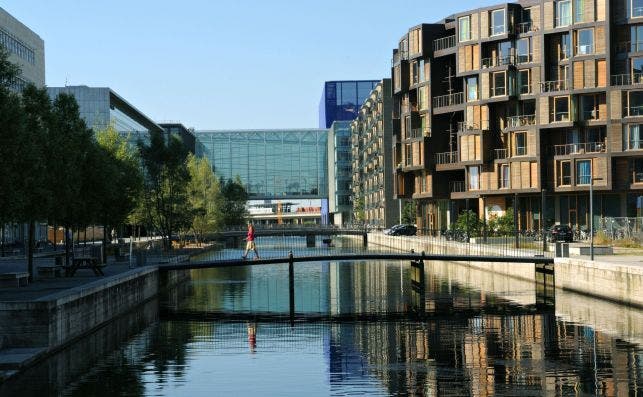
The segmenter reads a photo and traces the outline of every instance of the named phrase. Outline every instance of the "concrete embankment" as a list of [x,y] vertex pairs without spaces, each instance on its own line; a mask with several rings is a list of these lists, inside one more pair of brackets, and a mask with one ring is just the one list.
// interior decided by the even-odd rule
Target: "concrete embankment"
[[[597,257],[594,262],[581,258],[556,258],[554,266],[555,272],[555,284],[556,288],[639,308],[643,308],[643,267],[640,262],[634,263],[625,261],[615,262],[609,257]],[[469,254],[471,248],[463,243],[426,239],[420,237],[388,236],[378,232],[368,234],[368,243],[370,247],[376,246],[404,251],[414,250],[416,252],[455,254]],[[529,281],[535,281],[534,266],[529,264],[466,262],[466,266],[489,272],[498,273],[522,280]],[[493,254],[492,248],[489,253]]]

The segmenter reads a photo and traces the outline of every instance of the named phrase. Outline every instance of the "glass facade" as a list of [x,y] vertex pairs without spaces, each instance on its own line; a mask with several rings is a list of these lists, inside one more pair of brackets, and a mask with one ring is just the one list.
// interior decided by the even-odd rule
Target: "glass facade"
[[333,81],[325,83],[319,107],[319,128],[329,128],[334,121],[351,121],[357,117],[359,108],[369,95],[379,81],[377,80],[365,80],[363,81]]
[[332,129],[332,140],[328,144],[333,146],[334,158],[332,164],[329,165],[332,169],[335,179],[330,181],[332,185],[331,189],[334,196],[331,200],[335,207],[330,210],[336,210],[342,207],[350,209],[352,205],[350,197],[352,193],[351,188],[352,173],[351,154],[351,135],[350,122],[343,121],[333,122]]
[[327,146],[328,131],[324,129],[302,129],[300,130],[238,130],[216,131],[196,131],[196,156],[208,158],[218,177],[231,178],[240,177],[251,198],[299,197],[310,198],[327,198],[328,192]]

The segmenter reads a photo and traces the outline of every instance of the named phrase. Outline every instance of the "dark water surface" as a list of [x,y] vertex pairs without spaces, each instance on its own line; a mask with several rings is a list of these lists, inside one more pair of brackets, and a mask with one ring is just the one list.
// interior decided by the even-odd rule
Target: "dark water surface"
[[643,395],[643,315],[641,311],[558,291],[545,299],[537,295],[535,283],[482,272],[459,265],[444,263],[426,265],[425,281],[419,284],[409,262],[306,263],[295,266],[295,317],[290,317],[288,265],[275,265],[193,271],[193,280],[132,312],[0,387],[1,395],[138,396],[253,395],[450,395],[454,396]]

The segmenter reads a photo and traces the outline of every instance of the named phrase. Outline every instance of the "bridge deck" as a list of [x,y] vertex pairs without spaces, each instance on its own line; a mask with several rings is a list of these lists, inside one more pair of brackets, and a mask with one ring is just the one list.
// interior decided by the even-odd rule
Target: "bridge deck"
[[433,261],[474,262],[494,262],[517,263],[543,264],[547,265],[555,263],[553,258],[541,256],[519,256],[515,257],[503,256],[487,256],[409,253],[361,253],[359,254],[339,254],[307,256],[271,258],[251,260],[234,259],[177,263],[160,264],[159,269],[165,271],[171,270],[200,269],[206,268],[260,265],[283,263],[310,262],[348,260],[421,260],[428,262]]

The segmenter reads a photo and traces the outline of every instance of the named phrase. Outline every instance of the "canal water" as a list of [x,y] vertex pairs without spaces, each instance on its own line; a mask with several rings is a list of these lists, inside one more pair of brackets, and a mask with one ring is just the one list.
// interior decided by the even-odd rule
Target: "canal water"
[[[544,294],[534,281],[518,280],[452,263],[426,263],[423,276],[407,262],[391,261],[332,262],[295,264],[294,291],[294,317],[291,310],[287,264],[268,265],[193,271],[192,280],[160,296],[0,386],[0,395],[127,396],[263,395],[321,396],[326,395],[444,395],[448,396],[643,395],[643,311],[558,291]],[[229,255],[236,258],[239,250],[230,250]]]

